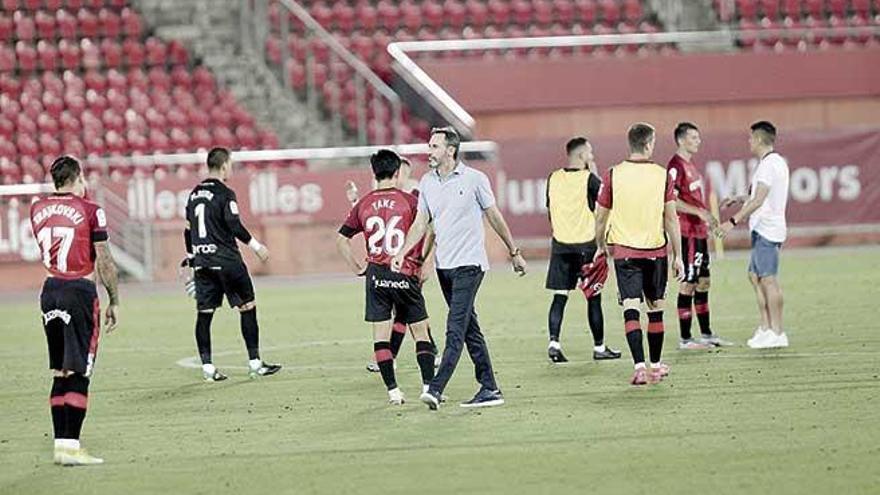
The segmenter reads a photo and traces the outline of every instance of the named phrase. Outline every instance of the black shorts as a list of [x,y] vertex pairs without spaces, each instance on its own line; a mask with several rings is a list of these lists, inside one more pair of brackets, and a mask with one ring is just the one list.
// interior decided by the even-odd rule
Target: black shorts
[[389,267],[369,263],[365,275],[365,288],[366,295],[365,318],[366,322],[379,322],[391,320],[393,309],[395,321],[406,324],[417,323],[428,318],[425,301],[422,292],[419,278],[405,275],[391,271]]
[[99,301],[95,283],[87,279],[68,280],[51,277],[44,282],[40,297],[43,327],[47,338],[49,357],[49,368],[56,370],[71,370],[86,376],[91,376],[97,351],[100,329],[100,314]]
[[198,311],[219,308],[222,304],[223,296],[225,295],[231,307],[237,307],[253,301],[255,297],[253,283],[245,265],[242,263],[219,267],[207,267],[197,268],[194,273],[197,307]]
[[699,238],[682,236],[682,250],[684,258],[685,277],[684,282],[691,284],[697,283],[699,278],[705,278],[710,276],[710,260],[708,246],[708,240],[705,238]]
[[615,259],[614,263],[620,300],[635,299],[653,301],[661,300],[665,298],[668,275],[668,265],[667,256],[656,258],[633,258]]
[[552,290],[575,290],[583,265],[591,263],[595,255],[596,249],[594,245],[574,251],[565,251],[559,252],[553,249],[551,253],[545,285],[546,288]]

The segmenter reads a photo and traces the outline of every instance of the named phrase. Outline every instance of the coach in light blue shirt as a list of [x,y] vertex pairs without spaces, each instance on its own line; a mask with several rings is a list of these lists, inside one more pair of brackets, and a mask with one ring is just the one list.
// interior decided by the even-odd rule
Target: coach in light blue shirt
[[430,385],[420,397],[432,410],[439,407],[441,395],[455,369],[465,344],[474,363],[476,375],[481,387],[472,400],[461,403],[461,407],[484,407],[504,404],[504,399],[495,381],[487,346],[481,331],[474,307],[475,298],[485,272],[489,267],[485,246],[484,217],[507,246],[514,270],[521,275],[525,275],[526,263],[515,246],[509,229],[495,202],[488,177],[483,173],[466,165],[458,160],[460,137],[454,129],[447,127],[432,130],[429,146],[429,172],[421,179],[417,216],[408,233],[403,247],[392,261],[392,269],[399,270],[405,253],[409,252],[425,234],[428,224],[432,224],[435,235],[435,262],[440,286],[449,308],[445,347],[440,367]]

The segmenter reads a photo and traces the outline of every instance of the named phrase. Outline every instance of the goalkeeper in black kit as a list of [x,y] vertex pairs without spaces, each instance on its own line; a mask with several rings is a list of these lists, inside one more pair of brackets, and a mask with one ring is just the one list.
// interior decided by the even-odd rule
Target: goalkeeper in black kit
[[259,332],[253,283],[241,256],[236,240],[248,245],[263,262],[268,261],[268,249],[254,238],[241,223],[235,193],[225,183],[231,175],[233,164],[229,151],[223,148],[214,148],[207,154],[208,177],[194,188],[187,199],[186,216],[187,225],[184,233],[187,256],[183,263],[192,268],[194,293],[197,304],[197,316],[195,334],[205,381],[220,381],[228,378],[215,367],[212,361],[210,329],[214,311],[221,306],[224,294],[231,307],[237,308],[240,313],[242,334],[248,353],[248,367],[251,378],[275,374],[281,369],[280,365],[266,363],[261,359],[259,349]]

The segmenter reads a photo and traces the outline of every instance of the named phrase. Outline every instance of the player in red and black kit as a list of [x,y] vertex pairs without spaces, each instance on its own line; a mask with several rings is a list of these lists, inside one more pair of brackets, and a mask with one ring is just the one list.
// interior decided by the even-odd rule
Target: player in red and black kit
[[[401,156],[397,182],[397,187],[403,191],[411,194],[418,198],[419,193],[418,186],[418,181],[411,179],[412,163],[406,158]],[[392,355],[396,359],[405,337],[408,326],[399,320],[395,314],[390,342]],[[433,230],[429,230],[422,245],[422,258],[426,260],[430,258],[434,238]],[[351,180],[346,185],[346,197],[353,206],[357,204],[359,197],[357,187]],[[432,351],[435,355],[435,368],[439,367],[440,359],[437,347],[432,335],[429,323],[427,332],[432,346]],[[380,372],[378,365],[372,357],[365,368],[371,372]],[[423,286],[427,278],[427,271],[423,269],[418,274]]]
[[[355,273],[365,277],[366,301],[365,320],[373,325],[375,357],[392,404],[403,404],[405,399],[396,382],[394,367],[394,357],[391,349],[392,311],[398,321],[410,327],[416,342],[417,361],[421,372],[424,390],[434,377],[434,353],[427,331],[428,317],[421,287],[422,243],[416,246],[408,253],[402,270],[398,273],[390,269],[391,260],[400,250],[417,211],[417,198],[397,188],[400,165],[400,158],[394,151],[383,149],[371,156],[371,164],[378,187],[366,195],[355,204],[339,231],[337,246],[340,253]],[[365,268],[353,257],[350,239],[359,233],[363,233],[367,251],[367,264]]]
[[[699,129],[692,122],[678,123],[673,135],[679,149],[669,162],[667,168],[677,199],[677,208],[682,239],[682,246],[685,269],[685,276],[680,285],[677,305],[678,309],[681,337],[679,344],[679,350],[696,350],[731,345],[731,343],[713,334],[710,325],[708,294],[710,286],[710,261],[707,241],[709,228],[717,229],[717,221],[706,206],[706,185],[700,172],[692,161],[695,154],[699,151],[701,140]],[[701,331],[701,339],[694,339],[691,332],[692,316],[692,305],[695,310]]]
[[48,342],[49,366],[53,371],[53,382],[50,395],[50,403],[54,432],[54,462],[63,465],[87,465],[104,463],[102,459],[91,456],[80,447],[80,435],[88,404],[88,390],[97,352],[100,330],[99,300],[94,279],[94,271],[99,276],[107,292],[109,301],[105,316],[106,331],[111,333],[117,325],[118,289],[117,270],[109,249],[106,217],[102,207],[85,199],[86,185],[82,168],[77,160],[69,156],[63,156],[52,162],[51,171],[56,193],[32,203],[30,211],[31,226],[42,255],[42,260],[48,272],[40,297],[43,326]]

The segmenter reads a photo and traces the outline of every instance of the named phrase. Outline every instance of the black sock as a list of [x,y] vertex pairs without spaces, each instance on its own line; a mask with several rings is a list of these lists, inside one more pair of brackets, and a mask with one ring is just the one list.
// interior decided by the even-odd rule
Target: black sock
[[421,373],[423,384],[427,385],[431,382],[434,376],[434,364],[435,356],[431,343],[427,341],[418,341],[416,344],[416,348],[417,360]]
[[249,360],[260,359],[259,348],[259,329],[257,320],[256,307],[240,313],[241,332],[247,349]]
[[589,326],[593,337],[595,346],[601,346],[604,342],[604,321],[601,298],[601,294],[597,294],[587,300],[587,313]]
[[647,337],[648,341],[649,352],[651,363],[659,363],[661,359],[664,334],[663,310],[648,312],[648,320],[649,320]]
[[624,313],[626,336],[632,357],[635,364],[644,363],[643,333],[640,327],[640,312],[636,309],[626,309]]
[[66,378],[66,392],[64,397],[65,403],[66,426],[63,438],[78,440],[80,437],[82,427],[87,410],[89,379],[77,373],[74,373]]
[[380,370],[381,375],[387,389],[390,390],[398,387],[397,386],[393,364],[394,363],[393,356],[390,349],[391,346],[389,341],[381,341],[377,342],[374,342],[374,350],[376,362]]
[[567,302],[568,296],[560,294],[554,294],[552,302],[549,310],[548,321],[550,340],[558,342],[560,334],[564,311]]
[[691,330],[692,322],[692,303],[694,296],[690,295],[679,293],[677,306],[678,310],[681,340],[687,340],[692,338]]
[[390,341],[392,355],[396,359],[406,334],[407,326],[406,324],[398,322],[394,322],[392,327],[392,331]]
[[708,336],[712,335],[712,331],[710,327],[710,323],[708,299],[708,292],[696,291],[694,297],[694,302],[695,310],[701,331],[701,334]]
[[195,336],[198,349],[202,364],[208,364],[212,362],[211,339],[210,331],[212,319],[214,314],[213,312],[198,312],[195,331]]
[[66,392],[66,379],[62,377],[54,377],[50,395],[50,406],[54,432],[54,439],[60,439],[65,438],[64,436],[66,429],[66,413],[64,400],[64,396]]

